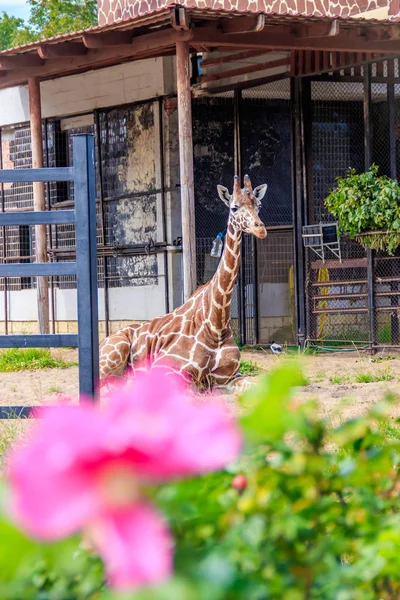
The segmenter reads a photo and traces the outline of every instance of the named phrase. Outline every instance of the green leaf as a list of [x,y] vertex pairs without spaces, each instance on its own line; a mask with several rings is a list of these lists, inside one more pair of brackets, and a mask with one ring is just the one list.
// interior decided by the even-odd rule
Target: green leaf
[[287,431],[300,430],[304,424],[304,416],[296,406],[290,404],[295,388],[305,385],[305,380],[298,365],[288,363],[269,374],[255,386],[246,393],[243,398],[244,405],[254,410],[248,415],[243,417],[241,421],[245,431],[251,440],[264,439],[278,439]]

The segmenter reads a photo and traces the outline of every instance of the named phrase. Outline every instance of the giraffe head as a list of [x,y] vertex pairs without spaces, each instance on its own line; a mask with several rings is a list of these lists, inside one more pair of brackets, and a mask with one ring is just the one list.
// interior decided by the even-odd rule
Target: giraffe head
[[260,185],[253,190],[249,176],[245,174],[244,181],[244,189],[240,188],[239,179],[236,175],[234,179],[233,193],[231,195],[226,187],[219,185],[217,186],[219,197],[230,208],[229,222],[237,229],[246,233],[250,233],[261,239],[265,238],[267,234],[265,226],[260,220],[258,215],[261,205],[261,201],[267,190],[267,184]]

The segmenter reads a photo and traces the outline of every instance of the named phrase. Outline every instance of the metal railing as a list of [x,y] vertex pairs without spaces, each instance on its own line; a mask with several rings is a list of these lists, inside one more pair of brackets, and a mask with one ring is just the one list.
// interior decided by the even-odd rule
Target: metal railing
[[[98,334],[97,262],[96,255],[96,211],[94,157],[94,140],[92,135],[80,135],[73,138],[74,167],[29,169],[0,170],[0,183],[25,182],[56,182],[65,181],[74,182],[75,198],[75,209],[71,210],[7,213],[0,214],[0,226],[75,224],[76,232],[76,262],[58,263],[17,263],[0,265],[0,277],[77,275],[78,334],[6,335],[0,335],[0,348],[35,348],[78,347],[79,357],[79,390],[81,395],[95,397],[99,377]],[[31,406],[0,406],[0,419],[28,416],[35,407]]]

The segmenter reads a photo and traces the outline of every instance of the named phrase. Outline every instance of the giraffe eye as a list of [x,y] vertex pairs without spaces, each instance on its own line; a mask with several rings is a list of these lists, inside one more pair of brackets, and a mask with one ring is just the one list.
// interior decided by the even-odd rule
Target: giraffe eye
[[238,211],[238,207],[237,206],[234,206],[231,208],[231,212],[236,213]]

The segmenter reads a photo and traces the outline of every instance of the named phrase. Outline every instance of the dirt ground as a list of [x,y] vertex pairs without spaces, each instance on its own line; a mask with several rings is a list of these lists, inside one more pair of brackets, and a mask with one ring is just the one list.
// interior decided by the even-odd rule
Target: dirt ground
[[[342,419],[356,416],[366,411],[369,406],[383,398],[389,391],[400,397],[400,354],[389,355],[387,352],[373,357],[362,353],[337,353],[302,357],[300,361],[309,384],[298,393],[299,398],[314,398],[318,400],[322,414],[334,416],[337,412]],[[35,405],[53,403],[61,396],[76,397],[78,392],[78,366],[65,369],[55,369],[32,371],[23,371],[15,373],[0,373],[1,405]],[[261,370],[267,371],[275,367],[285,357],[273,355],[270,351],[244,351],[241,356],[243,360],[256,362]],[[76,350],[55,350],[54,354],[62,357],[65,361],[72,362],[77,360]],[[367,380],[372,378],[379,381],[358,384],[357,379]],[[394,408],[394,414],[400,415],[400,408]]]

